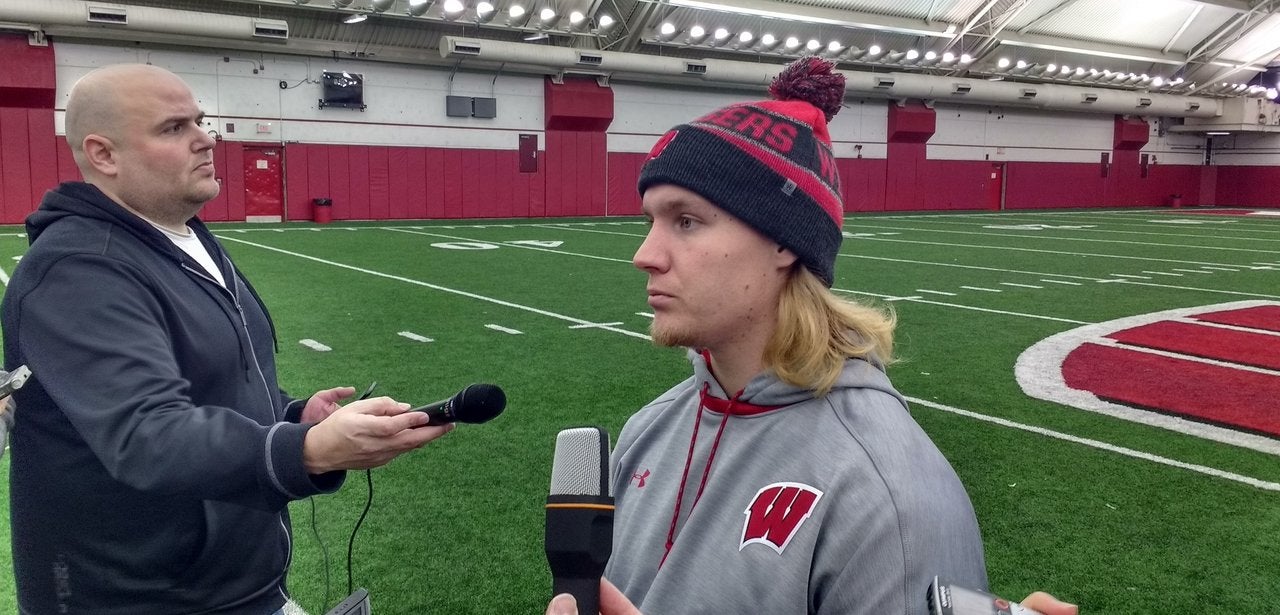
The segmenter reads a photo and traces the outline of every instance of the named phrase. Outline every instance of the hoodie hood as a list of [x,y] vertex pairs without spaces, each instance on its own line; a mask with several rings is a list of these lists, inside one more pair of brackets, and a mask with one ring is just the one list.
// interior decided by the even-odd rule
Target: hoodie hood
[[[815,394],[812,390],[789,384],[779,379],[772,370],[766,370],[749,381],[736,401],[762,407],[787,406],[813,399]],[[870,389],[884,392],[898,398],[906,407],[906,402],[893,387],[884,371],[866,360],[850,358],[846,360],[843,370],[832,389],[833,394],[845,389]],[[693,376],[697,391],[705,387],[710,396],[726,400],[733,399],[734,392],[726,392],[714,377],[707,355],[691,348],[687,353],[694,370]]]
[[[61,220],[68,217],[80,217],[101,220],[123,228],[140,239],[159,252],[181,262],[183,253],[158,230],[142,218],[121,206],[94,185],[81,182],[63,182],[45,195],[40,207],[26,218],[25,226],[29,242],[33,242],[45,231]],[[194,218],[188,224],[199,225],[199,221]]]

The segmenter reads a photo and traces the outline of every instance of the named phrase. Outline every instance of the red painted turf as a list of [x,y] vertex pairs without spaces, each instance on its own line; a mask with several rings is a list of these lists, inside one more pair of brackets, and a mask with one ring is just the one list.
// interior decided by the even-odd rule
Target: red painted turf
[[1133,350],[1086,343],[1071,352],[1062,365],[1062,372],[1067,386],[1092,392],[1101,398],[1182,416],[1189,419],[1224,425],[1280,438],[1280,377],[1151,354]]
[[1107,336],[1123,343],[1228,362],[1280,370],[1280,336],[1247,332],[1175,321],[1162,321],[1114,333]]
[[1274,305],[1256,307],[1194,315],[1193,318],[1205,321],[1271,331],[1280,332],[1280,306]]

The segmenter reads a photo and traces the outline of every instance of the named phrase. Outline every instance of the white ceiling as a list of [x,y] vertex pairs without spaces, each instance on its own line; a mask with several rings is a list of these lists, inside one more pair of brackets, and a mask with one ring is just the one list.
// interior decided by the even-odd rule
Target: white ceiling
[[[460,14],[444,13],[445,0],[431,0],[418,17],[409,14],[411,0],[113,0],[117,4],[285,20],[289,25],[288,48],[307,53],[351,53],[374,59],[444,63],[437,52],[442,34],[513,42],[533,38],[538,44],[667,56],[781,62],[804,53],[810,40],[847,70],[910,71],[991,79],[1102,84],[1109,87],[1212,96],[1264,95],[1260,90],[1243,88],[1269,65],[1280,66],[1280,0],[517,0],[488,0],[495,7],[491,20],[477,18],[478,0],[463,0]],[[50,34],[108,38],[129,38],[109,29],[65,29]],[[527,10],[525,16],[513,20],[507,11],[518,3]],[[361,23],[345,24],[343,19],[359,13],[370,17]],[[549,7],[557,16],[543,24],[538,14]],[[779,40],[771,49],[760,44],[766,33]],[[575,10],[586,17],[578,24],[570,24],[568,17]],[[801,43],[795,50],[784,47],[789,36]],[[729,34],[716,42],[714,32],[721,27]],[[605,15],[616,23],[601,28]],[[699,41],[698,26],[707,32]]]

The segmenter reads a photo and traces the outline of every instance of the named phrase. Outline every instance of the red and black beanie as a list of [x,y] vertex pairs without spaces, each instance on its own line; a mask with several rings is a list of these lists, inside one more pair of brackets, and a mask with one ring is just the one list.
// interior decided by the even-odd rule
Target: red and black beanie
[[817,57],[804,57],[787,66],[771,83],[769,90],[772,100],[731,105],[669,130],[654,146],[641,171],[637,187],[642,196],[651,185],[673,184],[697,193],[797,255],[829,288],[833,284],[835,259],[842,240],[843,206],[840,181],[827,124],[841,108],[846,77],[833,71],[835,64]]

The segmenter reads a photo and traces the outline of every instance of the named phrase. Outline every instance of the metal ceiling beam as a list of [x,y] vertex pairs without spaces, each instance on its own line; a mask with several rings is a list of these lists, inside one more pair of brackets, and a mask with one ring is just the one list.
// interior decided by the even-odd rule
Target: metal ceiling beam
[[[1025,10],[1030,6],[1032,0],[1016,0],[1014,3],[992,17],[985,30],[972,48],[965,51],[973,57],[975,63],[979,61],[999,44],[997,37]],[[964,70],[957,70],[952,74],[959,74]]]
[[1247,12],[1253,8],[1251,2],[1244,0],[1194,0],[1198,5],[1207,6],[1214,6],[1231,9],[1240,12]]
[[643,3],[630,19],[622,21],[619,25],[625,29],[626,34],[621,40],[621,44],[617,46],[616,52],[633,52],[638,48],[643,36],[645,28],[658,8],[660,3]]
[[1173,46],[1204,8],[1204,4],[1197,4],[1191,13],[1162,50],[1163,53],[1168,53]]
[[1222,63],[1221,54],[1241,39],[1249,34],[1267,20],[1280,4],[1280,0],[1261,0],[1248,11],[1234,17],[1193,49],[1186,57],[1185,61],[1179,69],[1183,71],[1193,63]]
[[1032,28],[1058,14],[1075,2],[1075,0],[1064,0],[1053,8],[1032,20],[1018,30],[1018,34],[1025,34]]
[[1270,59],[1280,53],[1280,47],[1277,47],[1246,62],[1216,74],[1213,78],[1208,80],[1191,91],[1190,94],[1195,94],[1202,91],[1219,85],[1222,81],[1231,77],[1243,71],[1251,69],[1252,66],[1258,62]]

